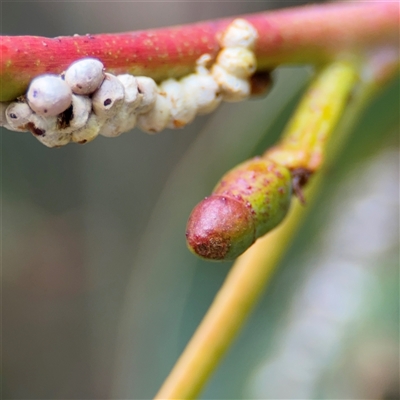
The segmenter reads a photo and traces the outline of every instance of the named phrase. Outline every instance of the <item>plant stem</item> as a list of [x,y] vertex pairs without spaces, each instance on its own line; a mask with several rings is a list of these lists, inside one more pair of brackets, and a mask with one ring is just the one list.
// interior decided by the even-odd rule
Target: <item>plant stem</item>
[[[37,75],[49,72],[59,74],[77,59],[88,56],[100,59],[110,73],[130,73],[134,75],[146,75],[158,81],[171,77],[179,78],[193,71],[197,59],[206,52],[215,58],[220,48],[217,38],[234,18],[230,18],[169,28],[123,33],[50,38],[31,36],[0,36],[1,55],[0,62],[0,101],[9,101],[24,93],[31,80]],[[354,55],[387,43],[394,47],[398,46],[398,28],[399,8],[397,3],[377,2],[375,3],[343,3],[303,6],[290,9],[241,16],[257,28],[259,36],[255,50],[259,70],[267,70],[283,63],[321,63],[334,59],[340,54]]]
[[323,162],[327,142],[330,138],[336,124],[350,100],[353,88],[358,78],[358,73],[354,66],[348,62],[338,61],[328,65],[318,74],[300,103],[285,130],[279,143],[265,152],[264,157],[271,159],[280,164],[285,166],[291,170],[302,169],[312,172],[317,171]]
[[[277,229],[260,239],[245,253],[237,260],[203,320],[155,398],[160,399],[193,399],[198,395],[243,325],[246,319],[271,279],[273,273],[300,225],[307,211],[297,201],[286,219]],[[341,82],[348,82],[348,76],[353,76],[352,84],[346,85],[348,94],[353,89],[354,77],[358,75],[356,67],[347,63],[345,69],[349,74],[337,74],[336,67],[338,63],[333,63],[322,72],[324,79],[317,79],[304,96],[299,108],[305,114],[303,119],[295,112],[296,124],[289,124],[288,135],[294,134],[290,127],[301,128],[315,123],[313,113],[306,112],[302,106],[316,89],[316,82],[326,83],[326,79],[333,80],[332,85],[341,86]],[[362,82],[361,86],[346,110],[346,117],[342,121],[341,131],[338,139],[334,145],[329,147],[330,152],[328,159],[331,163],[357,118],[362,108],[373,93],[374,82]],[[312,202],[315,198],[324,174],[319,173],[311,182],[306,191],[308,199]],[[323,114],[318,114],[320,119],[330,125],[330,130],[336,125],[338,119],[336,113],[329,113],[331,119],[326,119]],[[329,102],[336,102],[335,97],[329,96]],[[324,146],[328,145],[325,140]]]

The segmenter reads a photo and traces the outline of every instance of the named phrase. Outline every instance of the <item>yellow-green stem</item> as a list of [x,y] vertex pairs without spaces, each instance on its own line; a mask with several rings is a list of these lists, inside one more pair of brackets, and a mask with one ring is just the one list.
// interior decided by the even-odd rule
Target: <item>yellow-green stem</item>
[[349,101],[353,89],[358,77],[357,69],[354,64],[343,61],[338,61],[328,65],[319,72],[297,108],[295,113],[289,122],[283,134],[281,141],[274,147],[266,151],[264,155],[278,163],[287,167],[292,170],[300,168],[313,172],[319,169],[322,163],[327,143],[338,121]]

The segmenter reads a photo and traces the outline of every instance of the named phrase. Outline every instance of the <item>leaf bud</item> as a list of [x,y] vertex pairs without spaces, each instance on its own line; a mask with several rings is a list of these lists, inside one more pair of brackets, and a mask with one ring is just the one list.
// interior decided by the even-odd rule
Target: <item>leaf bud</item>
[[288,169],[267,159],[261,158],[254,158],[239,165],[224,175],[213,191],[212,195],[198,204],[191,213],[187,226],[186,236],[189,249],[201,257],[212,260],[230,260],[239,256],[258,238],[262,236],[278,225],[284,218],[290,207],[292,192],[291,174]]
[[250,209],[242,202],[230,197],[218,195],[212,195],[201,202],[195,207],[190,216],[187,227],[186,234],[186,238],[189,249],[194,253],[203,258],[216,261],[221,261],[234,259],[244,252],[255,240],[255,231],[254,220]]

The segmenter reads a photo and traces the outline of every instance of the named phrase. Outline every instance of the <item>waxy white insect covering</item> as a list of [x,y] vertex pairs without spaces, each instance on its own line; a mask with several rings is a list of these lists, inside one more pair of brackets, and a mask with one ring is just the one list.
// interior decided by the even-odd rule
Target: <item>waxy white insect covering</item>
[[65,81],[70,87],[73,93],[83,95],[88,95],[94,93],[99,88],[103,81],[105,76],[104,71],[104,65],[99,60],[91,58],[86,58],[74,62],[66,71],[64,77]]
[[27,94],[28,105],[38,114],[44,116],[55,116],[63,112],[71,105],[72,99],[72,93],[71,89],[65,81],[60,76],[47,74],[46,75],[42,75],[34,79],[29,86]]
[[115,137],[138,126],[142,130],[148,133],[157,133],[167,128],[180,128],[193,121],[196,115],[206,114],[214,111],[221,101],[239,101],[249,98],[251,90],[250,78],[256,69],[256,60],[252,49],[258,34],[253,26],[244,20],[238,19],[233,21],[219,37],[221,50],[212,66],[210,55],[204,54],[198,60],[196,72],[179,79],[168,79],[157,85],[155,81],[149,77],[124,74],[116,76],[106,71],[100,60],[93,58],[84,58],[73,63],[60,76],[47,74],[35,78],[31,83],[26,95],[11,103],[2,103],[0,124],[12,130],[21,131],[31,131],[36,138],[48,147],[59,147],[69,142],[86,143],[98,136]]

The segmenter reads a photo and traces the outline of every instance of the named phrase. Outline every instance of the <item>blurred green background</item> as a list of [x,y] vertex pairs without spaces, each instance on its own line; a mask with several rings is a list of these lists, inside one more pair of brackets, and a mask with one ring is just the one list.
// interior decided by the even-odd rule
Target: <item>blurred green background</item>
[[[58,149],[47,149],[28,133],[1,131],[2,214],[2,399],[148,399],[153,397],[203,316],[232,264],[200,261],[185,248],[185,224],[192,207],[210,192],[223,172],[254,154],[259,154],[278,137],[312,71],[308,67],[280,68],[274,75],[274,87],[268,97],[237,104],[224,104],[214,115],[202,117],[183,129],[150,136],[135,129],[115,139],[99,138],[85,146],[71,145]],[[328,171],[323,190],[246,327],[204,391],[203,399],[399,399],[399,146],[399,80],[387,86],[365,112],[336,164]],[[1,30],[4,35],[39,35],[48,36],[125,31],[165,26],[281,7],[282,2],[1,2]],[[286,7],[300,2],[284,2]]]

